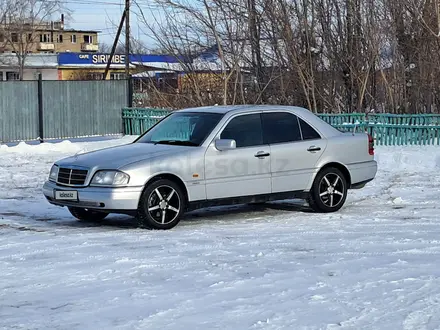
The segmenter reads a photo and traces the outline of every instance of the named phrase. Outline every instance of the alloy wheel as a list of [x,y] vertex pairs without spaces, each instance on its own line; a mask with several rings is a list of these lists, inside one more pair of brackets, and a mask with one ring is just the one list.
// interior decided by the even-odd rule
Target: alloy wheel
[[174,188],[166,185],[162,185],[153,190],[150,194],[147,201],[147,209],[152,219],[156,222],[160,224],[168,224],[174,221],[180,212],[181,206],[181,201],[179,195]]
[[319,195],[322,202],[325,205],[332,208],[337,206],[341,203],[344,198],[344,193],[345,189],[344,182],[338,174],[334,173],[327,173],[321,180],[319,186]]

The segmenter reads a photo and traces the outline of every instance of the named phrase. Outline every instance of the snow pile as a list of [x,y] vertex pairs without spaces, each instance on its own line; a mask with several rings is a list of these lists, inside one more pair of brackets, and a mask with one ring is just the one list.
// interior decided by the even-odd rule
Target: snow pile
[[376,155],[375,157],[381,169],[388,170],[395,172],[399,171],[420,172],[432,171],[436,169],[440,168],[440,146],[397,146],[393,147],[389,146],[376,146]]
[[99,149],[129,143],[135,140],[138,136],[124,136],[123,138],[94,142],[82,142],[76,143],[66,140],[59,142],[47,142],[39,144],[29,144],[25,142],[21,142],[14,146],[0,145],[0,156],[5,153],[25,154],[23,155],[32,154],[38,154],[42,155],[53,154],[74,155],[72,154],[82,153]]
[[164,232],[139,230],[132,218],[114,215],[101,223],[82,223],[73,219],[65,209],[51,206],[42,198],[41,187],[54,160],[80,152],[131,142],[134,137],[99,142],[73,143],[67,141],[33,146],[0,147],[0,304],[0,329],[278,329],[440,329],[440,273],[440,220],[438,207],[440,179],[440,147],[376,147],[376,158],[380,166],[377,178],[363,189],[350,191],[346,205],[338,212],[331,214],[313,214],[293,202],[271,203],[264,206],[237,206],[196,211],[190,214],[173,230]]

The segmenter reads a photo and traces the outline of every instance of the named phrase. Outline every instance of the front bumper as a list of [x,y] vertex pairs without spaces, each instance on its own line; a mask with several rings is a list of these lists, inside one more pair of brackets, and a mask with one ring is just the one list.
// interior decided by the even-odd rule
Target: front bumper
[[[137,210],[140,197],[143,187],[106,188],[94,187],[85,187],[81,188],[60,186],[53,182],[47,180],[43,187],[43,193],[48,201],[53,205],[78,207],[92,209],[112,211],[132,211]],[[55,190],[62,191],[71,191],[73,190],[78,192],[78,201],[58,200],[55,199]]]

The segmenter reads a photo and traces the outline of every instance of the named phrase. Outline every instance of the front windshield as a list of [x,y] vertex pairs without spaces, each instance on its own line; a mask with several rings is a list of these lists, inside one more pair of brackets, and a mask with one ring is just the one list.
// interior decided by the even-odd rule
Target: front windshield
[[146,143],[169,144],[193,146],[200,146],[218,123],[223,116],[223,114],[213,113],[189,112],[175,112],[164,119],[137,140],[138,143]]

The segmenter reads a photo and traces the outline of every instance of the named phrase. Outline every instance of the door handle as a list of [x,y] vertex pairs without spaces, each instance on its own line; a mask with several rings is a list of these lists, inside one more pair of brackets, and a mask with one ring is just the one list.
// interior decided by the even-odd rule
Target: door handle
[[258,151],[260,152],[257,152],[254,156],[259,158],[260,157],[265,157],[270,156],[270,153],[262,151]]
[[310,152],[320,151],[321,149],[320,147],[312,146],[311,146],[306,150]]

